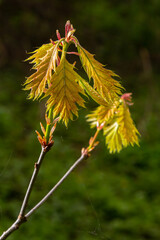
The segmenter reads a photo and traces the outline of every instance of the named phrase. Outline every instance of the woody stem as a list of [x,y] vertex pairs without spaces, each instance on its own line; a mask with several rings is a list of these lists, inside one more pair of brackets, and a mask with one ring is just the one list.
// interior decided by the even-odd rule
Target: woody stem
[[[48,194],[46,194],[44,198],[34,207],[25,215],[22,217],[19,216],[15,222],[0,236],[0,240],[3,240],[7,238],[15,231],[25,222],[28,220],[28,219],[32,214],[35,211],[43,204],[46,202],[46,201],[54,192],[64,181],[77,166],[83,160],[87,159],[89,156],[88,154],[84,153],[82,154],[81,154],[80,158],[76,160],[76,161],[69,169],[64,175],[58,182],[50,191]],[[44,157],[43,153],[42,152],[41,157]]]
[[35,164],[34,166],[34,170],[30,181],[25,195],[21,208],[20,212],[19,213],[19,218],[24,218],[25,211],[27,207],[30,195],[32,191],[33,186],[35,182],[37,176],[42,162],[46,153],[45,148],[44,150],[43,146],[38,160]]

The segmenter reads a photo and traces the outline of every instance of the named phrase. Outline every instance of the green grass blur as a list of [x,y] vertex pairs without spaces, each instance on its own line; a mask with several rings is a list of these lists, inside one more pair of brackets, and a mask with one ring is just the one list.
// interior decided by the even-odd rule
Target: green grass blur
[[[18,231],[11,235],[9,239],[14,240],[19,239],[26,240],[30,239],[37,240],[51,239],[62,240],[89,240],[93,239],[116,240],[160,240],[160,183],[159,179],[160,171],[160,101],[159,97],[160,91],[160,73],[159,69],[160,51],[159,43],[160,35],[160,4],[159,0],[145,1],[141,0],[129,1],[108,0],[90,1],[59,1],[29,0],[25,2],[16,0],[11,1],[0,0],[0,19],[1,23],[0,36],[0,232],[4,231],[16,218],[35,163],[40,152],[40,146],[36,138],[35,129],[40,131],[39,122],[44,122],[45,107],[43,102],[33,102],[27,99],[27,93],[22,90],[25,77],[29,75],[30,64],[22,61],[27,57],[26,51],[30,52],[42,44],[49,42],[50,38],[56,39],[55,30],[59,29],[63,37],[65,21],[70,19],[76,30],[76,34],[81,44],[92,53],[96,54],[96,59],[105,64],[111,69],[121,76],[121,81],[127,92],[132,92],[134,105],[130,107],[133,118],[141,134],[140,147],[128,147],[118,154],[109,154],[104,141],[103,135],[98,136],[100,143],[87,161],[83,162],[68,178],[55,193],[53,197],[32,216]],[[81,148],[87,146],[89,138],[93,133],[85,119],[85,115],[97,105],[89,99],[86,99],[88,109],[80,109],[79,118],[69,124],[68,128],[58,124],[54,137],[55,145],[45,158],[44,162],[31,197],[29,209],[43,197],[80,155]]]

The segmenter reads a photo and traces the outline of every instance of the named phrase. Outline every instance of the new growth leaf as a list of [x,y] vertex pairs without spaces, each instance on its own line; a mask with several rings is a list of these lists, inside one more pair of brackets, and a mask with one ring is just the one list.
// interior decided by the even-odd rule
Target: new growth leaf
[[[78,117],[78,107],[85,107],[85,102],[84,97],[86,94],[92,98],[99,106],[92,113],[88,115],[88,121],[90,121],[92,127],[103,123],[104,134],[106,138],[106,143],[109,149],[110,153],[119,152],[124,147],[130,145],[138,144],[138,137],[139,133],[134,124],[130,114],[128,106],[131,99],[129,94],[122,94],[123,88],[120,82],[114,78],[119,76],[107,68],[95,59],[93,54],[89,53],[86,49],[81,46],[77,38],[74,36],[75,30],[68,20],[65,26],[65,37],[62,38],[58,30],[56,32],[58,40],[54,41],[50,39],[50,43],[42,45],[39,49],[35,50],[32,55],[27,60],[32,61],[29,63],[34,64],[33,69],[37,71],[27,78],[25,85],[25,90],[30,90],[29,98],[38,99],[47,98],[46,103],[48,113],[52,108],[52,116],[53,118],[57,117],[67,126],[70,119],[74,120],[74,115]],[[75,70],[75,64],[69,62],[66,58],[67,53],[78,55],[81,63],[88,77],[88,81],[82,78]],[[68,48],[73,43],[77,49],[77,52],[68,52]]]

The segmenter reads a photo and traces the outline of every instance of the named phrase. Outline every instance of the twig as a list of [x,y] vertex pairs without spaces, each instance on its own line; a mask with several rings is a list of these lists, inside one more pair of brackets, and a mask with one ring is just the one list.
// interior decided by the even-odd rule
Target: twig
[[99,133],[102,129],[104,125],[104,124],[99,125],[101,126],[97,126],[97,129],[93,137],[91,137],[89,141],[89,146],[85,149],[84,147],[82,150],[80,158],[74,163],[64,175],[50,191],[45,195],[43,199],[30,210],[25,216],[27,218],[31,216],[34,211],[35,211],[43,204],[47,201],[47,200],[54,192],[63,182],[67,177],[76,167],[82,160],[86,159],[90,156],[89,152],[91,152],[97,144],[99,142],[95,142],[97,137]]
[[77,160],[76,161],[69,169],[65,174],[57,183],[45,196],[42,200],[25,215],[26,218],[30,217],[31,214],[35,211],[43,204],[47,201],[47,200],[54,192],[63,182],[67,177],[76,167],[81,161],[88,158],[90,156],[86,153],[83,153],[79,159]]
[[46,150],[43,146],[38,160],[36,164],[35,162],[34,170],[30,181],[24,198],[19,215],[17,219],[11,226],[7,231],[3,232],[3,233],[0,238],[0,240],[6,239],[10,234],[19,228],[21,224],[27,221],[26,217],[25,216],[25,212],[28,202],[31,192],[37,176],[42,162],[46,153]]
[[103,125],[102,123],[101,126],[97,127],[97,130],[94,136],[90,138],[89,142],[89,146],[85,149],[86,148],[82,148],[81,155],[76,161],[69,169],[64,175],[50,191],[46,194],[44,198],[40,201],[26,214],[25,213],[25,212],[27,205],[32,189],[34,183],[43,159],[47,151],[47,149],[43,147],[41,153],[37,162],[35,165],[35,168],[32,175],[26,194],[18,217],[16,221],[12,224],[10,228],[9,228],[0,236],[0,240],[4,240],[5,239],[20,227],[23,223],[27,221],[27,220],[33,213],[35,211],[43,204],[47,201],[47,200],[54,192],[63,182],[70,174],[76,167],[81,161],[86,159],[90,156],[89,152],[90,152],[94,149],[97,144],[95,141],[100,130],[102,129]]
[[40,168],[42,162],[46,153],[45,148],[42,147],[42,149],[38,160],[35,164],[34,166],[34,170],[30,181],[25,195],[21,208],[20,212],[19,213],[19,218],[23,218],[25,213],[26,208],[28,203],[29,198],[34,184]]
[[[86,153],[88,152],[84,152],[80,155],[82,156],[77,160],[76,161],[69,169],[65,174],[51,190],[37,205],[30,210],[27,214],[22,217],[21,218],[21,214],[18,218],[11,226],[9,229],[4,232],[3,233],[0,238],[0,240],[4,240],[5,239],[20,227],[23,223],[27,221],[27,220],[35,210],[36,210],[50,197],[53,193],[63,182],[67,177],[75,168],[81,161],[88,158],[90,156]],[[26,193],[26,196],[22,205],[22,207],[20,213],[22,213],[23,215],[26,205],[27,201],[28,203],[28,198],[32,187],[30,187],[30,192],[29,190],[27,195]],[[42,148],[42,151],[39,158],[40,162],[42,161],[45,155],[45,153]],[[30,184],[33,185],[33,184],[34,183]],[[32,181],[33,183],[33,180]]]

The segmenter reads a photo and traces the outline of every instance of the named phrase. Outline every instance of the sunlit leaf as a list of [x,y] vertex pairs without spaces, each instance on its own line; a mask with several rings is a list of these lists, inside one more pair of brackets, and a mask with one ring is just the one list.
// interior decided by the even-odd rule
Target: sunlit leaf
[[106,136],[106,144],[107,144],[110,151],[110,153],[115,152],[119,152],[123,147],[127,147],[129,145],[133,146],[135,144],[139,145],[138,137],[139,133],[135,126],[130,114],[129,109],[125,102],[121,103],[118,109],[118,111],[113,120],[113,122],[107,126],[104,127],[104,133]]
[[118,125],[117,121],[113,121],[113,123],[106,127],[104,127],[104,133],[106,136],[106,143],[109,149],[109,152],[112,153],[117,152],[115,151],[119,152],[122,148],[123,146],[121,133],[120,135],[119,130],[119,123]]
[[74,66],[68,62],[65,58],[63,58],[60,64],[57,68],[51,79],[51,85],[49,89],[46,93],[45,96],[51,95],[50,96],[47,102],[47,109],[49,110],[53,106],[54,106],[53,113],[53,117],[59,116],[59,120],[61,120],[67,125],[69,119],[73,119],[73,114],[77,116],[78,116],[78,109],[77,104],[83,107],[85,107],[84,105],[84,101],[80,94],[85,94],[83,89],[81,88],[77,82],[77,81],[80,76],[73,70]]
[[91,122],[91,127],[95,127],[97,125],[97,121],[100,124],[104,122],[106,123],[113,118],[114,115],[117,107],[117,102],[113,103],[115,104],[109,105],[109,104],[105,106],[99,106],[93,111],[92,112],[92,113],[87,115],[86,118],[87,116],[87,121],[90,122]]
[[119,108],[118,117],[117,121],[119,125],[119,132],[122,137],[122,142],[125,147],[130,144],[133,146],[135,144],[139,145],[138,141],[138,137],[139,133],[136,127],[135,126],[130,114],[129,108],[128,108],[127,104],[123,103],[124,104],[121,104]]
[[118,97],[116,96],[122,93],[121,92],[122,87],[120,83],[114,79],[112,78],[118,75],[115,74],[115,73],[110,70],[106,69],[103,65],[96,60],[95,61],[94,55],[90,53],[78,44],[78,50],[83,67],[85,70],[90,80],[92,77],[94,84],[94,86],[93,86],[102,97],[108,101],[113,100]]
[[100,106],[95,109],[91,114],[87,115],[87,121],[91,122],[91,127],[96,127],[98,122],[99,124],[104,123],[104,134],[106,137],[106,143],[109,149],[110,153],[119,152],[123,147],[127,147],[129,145],[133,146],[135,144],[139,145],[138,141],[138,137],[139,133],[135,126],[130,114],[128,106],[126,103],[126,101],[119,97],[119,101],[115,101],[112,105],[104,106]]
[[60,41],[57,41],[55,44],[51,43],[43,45],[38,49],[34,51],[32,56],[31,56],[26,60],[32,60],[30,63],[34,64],[33,69],[37,70],[36,71],[36,72],[26,79],[25,86],[24,90],[31,90],[29,97],[35,99],[41,97],[41,95],[45,92],[46,86],[50,84],[50,80],[54,71],[56,71],[56,64],[58,57],[58,48]]
[[85,90],[92,99],[99,104],[104,106],[108,106],[108,103],[104,100],[106,99],[103,99],[99,93],[83,79],[81,78],[79,78],[80,87],[81,85],[84,90],[85,88]]

